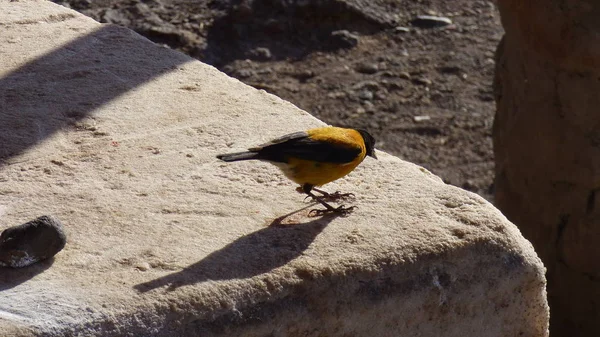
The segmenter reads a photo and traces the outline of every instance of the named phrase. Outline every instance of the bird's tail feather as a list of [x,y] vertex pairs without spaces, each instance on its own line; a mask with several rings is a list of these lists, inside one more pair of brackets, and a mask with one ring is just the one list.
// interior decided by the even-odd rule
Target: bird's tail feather
[[217,158],[226,162],[238,161],[247,160],[259,159],[259,154],[256,152],[244,151],[246,152],[241,152],[217,155]]

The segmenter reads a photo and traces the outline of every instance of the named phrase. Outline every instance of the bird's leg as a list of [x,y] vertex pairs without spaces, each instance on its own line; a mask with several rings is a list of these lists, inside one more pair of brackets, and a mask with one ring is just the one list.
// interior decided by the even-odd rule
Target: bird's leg
[[323,195],[323,199],[330,201],[336,201],[341,199],[343,200],[354,199],[355,195],[352,193],[341,193],[341,191],[337,191],[333,193],[329,193],[320,189],[314,187],[311,189]]
[[313,186],[309,184],[306,184],[302,186],[303,191],[310,197],[324,206],[326,209],[322,210],[318,209],[314,209],[309,212],[309,215],[315,216],[319,216],[331,213],[342,214],[348,214],[354,210],[355,206],[347,207],[343,205],[336,208],[332,206],[323,200],[321,199],[324,197],[319,197],[312,193]]

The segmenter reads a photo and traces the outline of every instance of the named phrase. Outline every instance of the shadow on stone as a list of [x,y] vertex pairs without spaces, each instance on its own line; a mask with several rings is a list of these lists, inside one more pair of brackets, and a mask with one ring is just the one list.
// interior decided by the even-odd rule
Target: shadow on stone
[[140,292],[145,292],[168,285],[168,290],[174,290],[179,287],[198,283],[210,280],[225,280],[250,278],[265,273],[282,266],[301,255],[328,224],[339,215],[332,214],[313,219],[307,222],[284,225],[285,220],[292,215],[306,209],[304,208],[273,220],[269,226],[242,237],[194,264],[189,266],[182,270],[148,282],[139,284],[133,287]]
[[51,267],[54,262],[54,258],[51,258],[44,260],[25,268],[21,268],[17,269],[8,267],[0,267],[0,292],[6,290],[13,288],[31,279],[37,275],[43,272]]
[[92,33],[72,41],[30,62],[0,78],[0,160],[0,166],[10,158],[41,142],[62,128],[77,127],[77,122],[86,117],[94,110],[133,89],[161,75],[174,70],[178,65],[191,61],[187,56],[175,54],[171,50],[154,45],[141,38],[124,38],[135,33],[125,28],[112,25],[104,25]]

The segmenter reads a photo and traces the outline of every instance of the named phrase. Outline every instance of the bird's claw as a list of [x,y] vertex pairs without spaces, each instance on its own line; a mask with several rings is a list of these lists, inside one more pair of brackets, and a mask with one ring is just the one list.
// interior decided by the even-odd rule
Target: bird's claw
[[342,193],[339,191],[334,192],[336,193],[328,193],[318,197],[313,196],[309,196],[311,195],[305,197],[304,201],[306,201],[306,199],[311,198],[314,200],[318,200],[319,199],[325,201],[331,201],[346,200],[344,201],[350,200],[354,200],[355,198],[355,194],[353,193]]
[[307,214],[311,217],[314,217],[321,216],[329,214],[337,214],[343,216],[347,215],[352,212],[358,207],[354,206],[346,207],[342,205],[336,208],[326,209],[313,209]]
[[326,200],[331,201],[344,200],[355,199],[355,194],[353,193],[343,193],[340,191],[335,191],[337,192],[327,194],[323,196]]

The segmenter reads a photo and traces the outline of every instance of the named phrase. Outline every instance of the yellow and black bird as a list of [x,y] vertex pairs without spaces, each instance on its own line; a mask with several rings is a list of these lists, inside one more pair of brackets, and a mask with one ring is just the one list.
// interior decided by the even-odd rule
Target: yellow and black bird
[[[353,194],[336,192],[331,194],[314,187],[320,186],[341,178],[352,171],[368,156],[376,158],[374,146],[376,141],[366,130],[327,126],[289,134],[275,139],[267,143],[248,149],[248,151],[217,155],[217,158],[227,162],[246,160],[257,160],[266,161],[278,166],[289,179],[301,185],[298,191],[303,192],[327,208],[323,210],[312,210],[318,215],[329,213],[346,213],[353,210],[354,206],[346,208],[342,205],[336,208],[329,204],[324,200],[335,200],[353,196]],[[316,196],[312,191],[319,192],[323,196]]]

